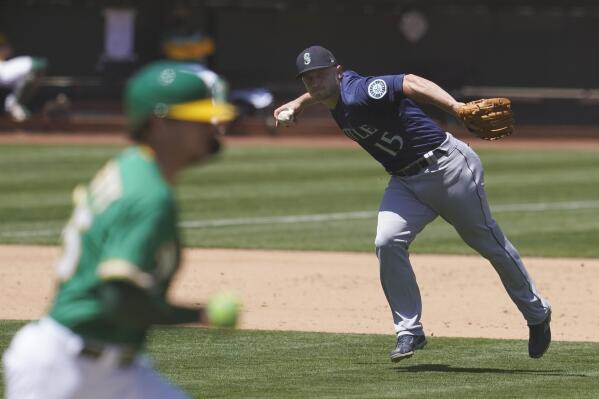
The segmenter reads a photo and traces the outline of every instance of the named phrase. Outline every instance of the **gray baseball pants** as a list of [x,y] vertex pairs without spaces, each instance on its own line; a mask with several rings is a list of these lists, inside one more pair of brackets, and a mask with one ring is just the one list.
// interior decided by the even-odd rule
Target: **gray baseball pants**
[[419,288],[409,258],[409,246],[419,232],[439,215],[450,223],[465,242],[490,262],[498,274],[506,291],[529,324],[538,324],[546,318],[550,305],[538,292],[516,249],[508,240],[491,215],[484,188],[483,168],[479,157],[469,146],[448,133],[447,139],[439,148],[448,153],[415,175],[407,177],[392,176],[384,194],[379,211],[375,246],[380,265],[380,277],[383,289],[392,312],[396,335],[424,335],[421,319],[422,305]]

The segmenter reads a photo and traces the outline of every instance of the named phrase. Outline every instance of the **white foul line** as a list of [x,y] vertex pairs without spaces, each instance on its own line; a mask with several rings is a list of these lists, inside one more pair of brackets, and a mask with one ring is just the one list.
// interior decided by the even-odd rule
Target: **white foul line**
[[356,212],[334,213],[299,215],[278,216],[268,217],[246,218],[194,221],[184,221],[179,224],[179,227],[193,229],[211,227],[231,226],[252,225],[277,224],[284,224],[327,221],[366,219],[376,216],[376,212],[370,211],[358,211]]
[[[376,216],[378,212],[372,211],[356,211],[354,212],[333,213],[278,216],[266,217],[220,219],[207,220],[185,221],[179,223],[179,227],[185,229],[198,229],[216,227],[245,226],[252,225],[285,224],[350,220],[368,219]],[[599,201],[575,201],[571,202],[539,203],[497,205],[491,208],[493,213],[510,212],[541,212],[559,210],[571,210],[594,209],[599,208]],[[52,236],[60,234],[60,230],[56,229],[44,229],[42,230],[4,231],[0,231],[0,238],[21,238]]]

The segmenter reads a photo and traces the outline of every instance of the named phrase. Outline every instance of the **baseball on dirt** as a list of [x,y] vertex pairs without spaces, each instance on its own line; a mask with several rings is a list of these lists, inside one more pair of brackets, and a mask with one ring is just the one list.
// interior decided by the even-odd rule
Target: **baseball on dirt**
[[280,112],[279,112],[277,116],[277,120],[281,122],[287,122],[291,121],[294,117],[294,111],[290,109],[285,109]]
[[206,312],[210,325],[220,328],[232,328],[236,326],[238,320],[240,305],[240,300],[233,292],[221,292],[212,296],[207,303]]

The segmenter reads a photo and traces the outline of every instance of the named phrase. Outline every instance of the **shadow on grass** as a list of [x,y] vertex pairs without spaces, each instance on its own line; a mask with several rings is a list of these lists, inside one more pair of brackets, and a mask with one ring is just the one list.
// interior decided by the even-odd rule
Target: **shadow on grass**
[[400,366],[391,368],[396,372],[401,373],[441,372],[452,373],[475,373],[514,374],[531,374],[543,376],[578,377],[588,377],[586,374],[574,374],[566,372],[562,370],[542,370],[520,369],[510,369],[488,368],[480,367],[476,368],[466,367],[456,367],[444,364],[421,364],[412,366],[402,367]]

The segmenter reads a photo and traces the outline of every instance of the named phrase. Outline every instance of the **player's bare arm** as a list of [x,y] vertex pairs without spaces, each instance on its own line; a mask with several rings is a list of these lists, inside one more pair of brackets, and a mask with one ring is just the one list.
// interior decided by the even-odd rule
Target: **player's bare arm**
[[457,101],[448,93],[438,85],[431,81],[413,74],[406,74],[403,81],[403,93],[409,98],[419,103],[426,103],[431,104],[441,109],[450,114],[456,116],[458,109],[464,104]]
[[295,116],[302,112],[306,108],[319,102],[313,98],[309,93],[304,93],[304,94],[293,100],[277,108],[273,113],[276,122],[276,126],[282,125],[283,126],[292,126],[295,122]]

